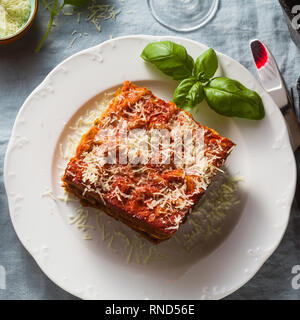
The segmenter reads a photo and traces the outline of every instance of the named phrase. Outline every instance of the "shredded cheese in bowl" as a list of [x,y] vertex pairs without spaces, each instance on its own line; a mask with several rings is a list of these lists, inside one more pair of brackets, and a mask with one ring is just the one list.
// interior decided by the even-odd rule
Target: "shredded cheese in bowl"
[[21,27],[25,25],[29,18],[31,10],[31,5],[29,0],[0,0],[0,39],[7,37],[16,33]]

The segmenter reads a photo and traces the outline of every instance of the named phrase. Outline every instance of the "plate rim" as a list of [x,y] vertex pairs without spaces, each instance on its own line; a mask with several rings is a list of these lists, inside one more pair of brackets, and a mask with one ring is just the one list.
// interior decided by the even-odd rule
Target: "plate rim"
[[[198,41],[183,37],[164,35],[160,36],[154,35],[137,34],[139,35],[130,35],[118,37],[104,41],[99,44],[80,51],[68,57],[58,64],[47,74],[43,80],[27,97],[23,103],[16,116],[7,147],[4,160],[3,172],[5,189],[8,200],[8,205],[11,222],[19,240],[27,251],[28,251],[44,274],[59,287],[69,293],[78,298],[85,299],[83,295],[76,293],[61,281],[52,277],[51,273],[47,271],[47,266],[43,265],[34,255],[31,248],[22,237],[13,217],[13,209],[10,203],[8,195],[8,175],[7,171],[8,167],[8,159],[13,150],[13,144],[12,137],[14,136],[16,129],[16,125],[20,119],[20,115],[37,91],[39,91],[53,74],[66,63],[76,57],[94,50],[102,46],[119,40],[130,39],[142,39],[158,41],[162,40],[187,41],[192,43],[197,46],[201,45],[207,47],[206,45]],[[282,115],[281,114],[280,121],[284,124],[283,135],[284,139],[288,139],[288,147],[292,153],[293,178],[290,183],[291,188],[289,194],[286,208],[287,214],[281,234],[277,241],[269,252],[265,253],[264,257],[257,265],[257,267],[252,269],[246,280],[242,282],[237,286],[219,295],[217,299],[221,299],[231,294],[239,289],[252,279],[256,273],[260,270],[263,265],[277,249],[283,238],[286,232],[290,217],[291,208],[293,201],[296,188],[297,175],[296,174],[296,163],[295,156],[290,143],[286,124]],[[255,80],[256,83],[261,87],[258,81],[247,68],[246,68],[238,61],[218,51],[216,51],[218,55],[223,56],[230,60],[236,64],[239,64],[239,67],[250,73]]]

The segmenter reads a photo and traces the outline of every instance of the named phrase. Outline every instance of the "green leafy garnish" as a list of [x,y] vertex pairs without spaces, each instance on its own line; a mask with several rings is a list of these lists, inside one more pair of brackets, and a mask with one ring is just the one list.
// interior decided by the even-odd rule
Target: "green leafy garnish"
[[182,46],[172,42],[168,41],[162,41],[160,42],[154,42],[147,45],[144,49],[141,56],[144,60],[153,64],[161,71],[176,80],[182,80],[191,76],[192,76],[192,73],[194,65],[194,61],[192,57],[188,55],[186,49]]
[[204,98],[203,86],[202,86],[201,82],[197,81],[197,79],[193,78],[190,78],[183,80],[176,89],[174,93],[173,100],[176,105],[181,108],[188,110],[192,109],[195,105],[199,104]]
[[175,80],[182,80],[174,92],[173,100],[176,105],[181,108],[189,111],[202,101],[205,98],[209,106],[218,113],[230,117],[237,117],[258,120],[262,119],[265,115],[263,103],[261,97],[254,91],[247,88],[237,81],[224,77],[219,77],[213,78],[218,68],[218,59],[215,51],[211,48],[207,50],[196,59],[195,63],[184,47],[173,42],[169,41],[161,41],[148,44],[144,49],[141,56],[144,60],[153,64],[161,71]]
[[87,4],[90,0],[63,0],[65,1],[54,0],[53,2],[52,9],[50,5],[47,0],[42,0],[44,4],[50,13],[50,19],[45,33],[42,39],[38,45],[35,50],[35,53],[39,51],[43,45],[49,34],[53,25],[54,19],[56,17],[66,4],[69,4],[74,6],[81,7]]
[[214,50],[210,48],[210,49],[207,50],[196,59],[195,66],[193,72],[194,76],[201,81],[206,82],[210,80],[214,75],[216,72],[218,68],[218,59],[216,54]]
[[236,117],[252,119],[257,120],[264,118],[265,113],[263,103],[261,98],[255,91],[248,89],[239,82],[238,81],[223,77],[221,77],[212,79],[204,88],[204,91],[207,103],[214,110],[218,113],[227,116],[232,117]]

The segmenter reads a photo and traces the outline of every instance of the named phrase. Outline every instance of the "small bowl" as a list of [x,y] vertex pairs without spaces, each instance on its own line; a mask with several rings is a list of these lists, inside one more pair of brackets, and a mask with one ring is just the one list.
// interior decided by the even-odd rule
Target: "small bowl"
[[24,36],[25,34],[30,28],[36,15],[38,7],[38,0],[30,0],[31,6],[31,11],[27,22],[15,33],[6,37],[0,39],[0,45],[5,45],[13,42]]

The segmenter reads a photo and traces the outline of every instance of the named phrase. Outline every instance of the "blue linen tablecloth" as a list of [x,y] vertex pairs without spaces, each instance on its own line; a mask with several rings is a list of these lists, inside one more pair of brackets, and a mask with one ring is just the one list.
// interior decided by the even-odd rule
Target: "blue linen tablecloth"
[[[255,70],[248,46],[249,39],[260,38],[272,49],[289,87],[294,86],[300,73],[300,52],[291,39],[279,5],[276,0],[221,0],[219,9],[213,20],[204,27],[193,32],[182,34],[167,29],[156,22],[149,12],[146,0],[105,0],[101,3],[113,4],[122,10],[115,21],[109,20],[102,24],[102,32],[98,32],[94,26],[82,18],[78,25],[77,16],[61,15],[55,20],[55,26],[40,53],[33,53],[45,29],[49,15],[41,1],[37,17],[30,32],[22,39],[6,47],[0,47],[0,266],[4,266],[6,273],[6,290],[0,284],[0,299],[76,299],[55,285],[43,273],[19,241],[11,224],[3,180],[3,165],[5,152],[15,118],[25,99],[55,66],[69,56],[83,49],[93,46],[113,37],[135,34],[168,35],[179,35],[201,42],[234,58],[255,74]],[[294,276],[291,272],[293,265],[300,265],[300,211],[294,200],[289,226],[280,246],[264,265],[254,278],[243,287],[231,295],[226,299],[300,299],[300,290],[293,289],[291,281]],[[73,30],[77,31],[77,38],[72,45]]]

